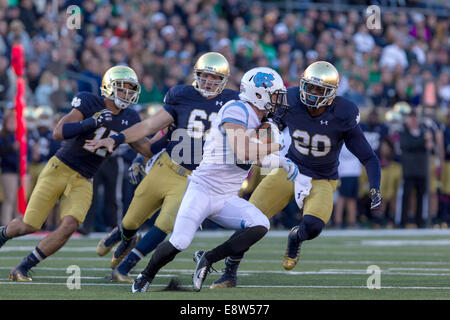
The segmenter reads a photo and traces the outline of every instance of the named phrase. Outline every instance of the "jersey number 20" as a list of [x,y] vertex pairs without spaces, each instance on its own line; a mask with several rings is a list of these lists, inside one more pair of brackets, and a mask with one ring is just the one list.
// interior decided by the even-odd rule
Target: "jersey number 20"
[[298,152],[306,156],[310,153],[315,157],[322,157],[328,154],[331,148],[331,141],[329,137],[325,135],[316,134],[311,137],[309,133],[305,131],[299,130],[295,130],[291,137],[294,139],[294,145]]

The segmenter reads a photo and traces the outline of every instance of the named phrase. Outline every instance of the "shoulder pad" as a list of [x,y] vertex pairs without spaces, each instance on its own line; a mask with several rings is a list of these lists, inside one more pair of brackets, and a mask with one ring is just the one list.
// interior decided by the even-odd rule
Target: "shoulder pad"
[[355,103],[345,98],[339,96],[335,98],[335,109],[334,113],[337,118],[342,120],[346,120],[355,117],[360,114],[358,108]]
[[343,131],[349,130],[355,127],[359,124],[360,120],[360,116],[358,108],[354,102],[339,96],[335,98],[334,114],[336,118],[340,120]]
[[195,91],[194,87],[191,85],[177,85],[169,89],[164,98],[164,103],[167,104],[176,104],[185,99],[186,98],[192,98],[192,96]]
[[230,96],[233,99],[238,100],[239,98],[239,92],[235,90],[231,89],[227,89],[227,88],[223,90],[221,94],[222,95]]

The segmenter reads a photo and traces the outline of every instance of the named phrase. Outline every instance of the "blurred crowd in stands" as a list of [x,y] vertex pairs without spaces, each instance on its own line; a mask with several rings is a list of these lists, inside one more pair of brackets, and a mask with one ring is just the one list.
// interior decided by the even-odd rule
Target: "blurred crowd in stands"
[[[369,141],[380,158],[383,169],[385,206],[381,215],[373,217],[367,209],[367,189],[364,169],[350,163],[355,160],[343,149],[341,163],[341,185],[336,193],[335,215],[331,224],[338,227],[378,226],[382,227],[447,226],[450,203],[450,166],[450,135],[448,111],[450,100],[449,32],[450,28],[449,9],[443,1],[441,10],[433,11],[381,9],[381,28],[372,30],[367,27],[365,10],[334,11],[321,9],[289,10],[265,2],[237,0],[148,0],[98,0],[60,1],[38,0],[0,0],[0,114],[2,121],[0,137],[1,177],[3,189],[0,226],[14,215],[14,177],[17,173],[17,144],[14,140],[14,115],[15,77],[10,64],[10,54],[13,44],[23,44],[26,57],[26,96],[29,143],[30,192],[41,167],[53,154],[58,146],[49,133],[58,119],[70,110],[70,102],[75,92],[88,91],[98,94],[103,73],[114,64],[127,64],[136,71],[142,86],[139,102],[135,107],[144,119],[161,107],[164,95],[174,84],[192,84],[192,67],[199,55],[208,51],[220,52],[229,60],[232,73],[227,87],[238,90],[241,76],[249,69],[256,66],[270,66],[281,74],[287,87],[296,86],[306,65],[318,60],[325,60],[335,64],[341,76],[338,94],[355,102],[361,110],[363,128]],[[105,175],[97,177],[97,195],[86,224],[89,231],[106,231],[115,226],[131,200],[133,188],[127,181],[124,174],[135,155],[130,149],[119,149],[111,159]],[[300,218],[295,206],[288,206],[285,213],[273,221],[274,226],[290,227]],[[71,29],[68,18],[80,13],[81,29]],[[117,170],[116,181],[107,180],[111,170]],[[82,11],[66,10],[71,5],[77,5]],[[46,228],[52,228],[52,221],[48,221]],[[421,162],[424,170],[416,170]],[[394,105],[400,102],[397,109],[393,112]],[[242,194],[251,192],[251,187]]]

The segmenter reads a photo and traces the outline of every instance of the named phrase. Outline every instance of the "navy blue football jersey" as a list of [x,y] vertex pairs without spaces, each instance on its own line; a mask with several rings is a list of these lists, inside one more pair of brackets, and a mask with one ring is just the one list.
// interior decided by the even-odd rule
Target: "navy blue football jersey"
[[312,117],[309,113],[306,106],[300,100],[299,87],[288,88],[287,101],[290,106],[287,114],[283,119],[288,126],[292,141],[287,156],[299,166],[300,172],[315,179],[338,179],[339,154],[345,137],[345,133],[358,126],[359,120],[359,112],[357,107],[353,102],[341,97],[336,97],[331,105],[326,108],[325,112],[318,116]]
[[[112,121],[98,128],[83,133],[71,139],[64,140],[60,149],[57,151],[56,156],[64,163],[87,178],[91,178],[95,173],[103,161],[109,154],[105,148],[101,148],[94,151],[92,147],[86,146],[86,140],[106,138],[115,133],[120,132],[141,121],[138,113],[131,108],[126,108],[116,115],[112,115]],[[90,117],[106,108],[103,98],[94,95],[88,92],[80,92],[72,99],[72,107],[76,109],[82,113],[85,119]]]
[[206,99],[191,85],[178,85],[171,88],[167,93],[164,99],[164,108],[174,119],[174,124],[176,129],[170,132],[170,138],[166,150],[172,160],[189,170],[193,170],[198,166],[202,159],[205,132],[209,130],[213,121],[221,107],[228,101],[239,99],[239,92],[229,89],[224,89],[221,94],[211,99]]
[[370,145],[377,155],[377,156],[381,155],[379,153],[382,140],[388,135],[389,131],[388,127],[386,125],[382,124],[378,124],[373,126],[367,123],[360,123],[360,126],[363,131],[366,138]]

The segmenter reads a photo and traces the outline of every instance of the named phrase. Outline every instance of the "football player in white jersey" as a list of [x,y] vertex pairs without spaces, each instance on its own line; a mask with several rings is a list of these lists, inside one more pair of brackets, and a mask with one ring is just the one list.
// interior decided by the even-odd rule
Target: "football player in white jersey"
[[199,291],[206,276],[209,272],[212,264],[230,255],[247,251],[251,246],[265,235],[270,226],[269,220],[261,211],[244,199],[238,197],[238,193],[252,163],[270,167],[282,167],[288,172],[287,179],[294,180],[298,173],[298,168],[289,160],[274,154],[281,148],[277,141],[266,140],[264,144],[255,139],[255,131],[261,124],[262,119],[277,108],[287,108],[286,97],[287,91],[279,74],[273,69],[260,67],[252,69],[245,74],[241,80],[239,100],[229,101],[221,108],[206,139],[202,161],[189,177],[189,183],[177,214],[173,231],[169,240],[160,244],[152,256],[148,265],[133,283],[132,292],[145,292],[159,270],[175,258],[178,253],[188,248],[192,241],[197,230],[206,217],[228,229],[238,230],[226,242],[198,258],[197,267],[193,278],[195,291]]

